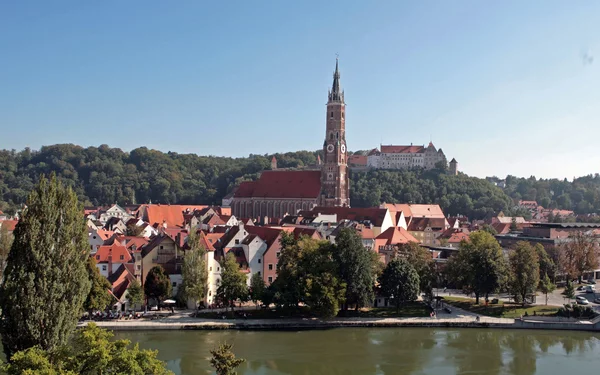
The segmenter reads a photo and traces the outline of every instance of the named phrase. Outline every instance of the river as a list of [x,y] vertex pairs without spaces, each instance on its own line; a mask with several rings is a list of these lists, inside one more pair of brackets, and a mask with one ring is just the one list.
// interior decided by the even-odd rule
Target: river
[[167,362],[169,368],[178,375],[214,374],[209,364],[210,350],[223,342],[233,343],[235,355],[248,360],[238,370],[239,375],[265,375],[288,374],[306,375],[367,374],[405,375],[412,374],[521,374],[591,374],[600,372],[600,333],[487,329],[373,328],[342,328],[338,329],[292,332],[238,331],[164,331],[142,332],[115,332],[116,338],[125,338],[139,343],[142,348],[159,349],[159,358]]

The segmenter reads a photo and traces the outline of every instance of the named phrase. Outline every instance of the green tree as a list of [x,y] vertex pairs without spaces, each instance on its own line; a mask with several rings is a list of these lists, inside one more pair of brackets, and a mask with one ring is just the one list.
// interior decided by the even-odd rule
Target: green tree
[[301,276],[300,281],[303,292],[303,300],[310,309],[319,315],[325,317],[330,317],[336,315],[340,306],[344,301],[346,290],[346,285],[339,277],[338,265],[333,258],[334,246],[326,241],[318,241],[307,237],[302,239],[297,243],[300,250],[300,260],[298,267]]
[[8,230],[7,226],[0,224],[0,282],[1,282],[6,264],[7,259],[12,245],[13,239],[13,235]]
[[369,305],[373,302],[374,296],[373,288],[376,280],[375,272],[377,259],[373,257],[373,252],[363,246],[362,239],[354,229],[345,228],[341,230],[336,239],[335,248],[333,252],[333,258],[339,269],[339,274],[340,278],[346,285],[345,304],[342,306],[346,309],[350,303],[355,305],[356,309]]
[[135,311],[137,306],[142,304],[144,300],[144,291],[140,284],[137,280],[133,280],[128,289],[127,290],[127,298],[132,306]]
[[556,265],[554,261],[550,256],[546,250],[542,245],[538,243],[535,247],[538,257],[539,262],[540,282],[546,275],[550,277],[553,281],[557,270],[556,269]]
[[39,374],[44,375],[77,375],[121,374],[144,375],[148,374],[159,375],[173,375],[166,368],[165,364],[156,358],[158,352],[147,350],[140,350],[138,345],[131,347],[131,343],[127,340],[113,340],[113,334],[109,331],[101,329],[92,322],[82,329],[75,332],[71,345],[64,345],[52,352],[44,350],[37,346],[15,353],[10,364],[5,365],[3,369],[7,375]]
[[494,237],[489,233],[482,231],[471,232],[469,241],[461,242],[460,249],[457,254],[449,259],[447,266],[447,272],[453,281],[467,292],[471,292],[475,294],[477,305],[481,295],[487,296],[506,284],[507,265],[500,246]]
[[556,286],[551,280],[547,274],[545,274],[543,278],[540,280],[539,287],[540,291],[545,295],[545,303],[547,306],[548,302],[548,294],[552,293],[556,288]]
[[435,282],[434,263],[433,258],[429,250],[417,243],[411,242],[410,243],[399,245],[397,253],[399,257],[403,257],[407,259],[409,263],[413,266],[419,275],[420,285],[420,291],[430,295],[432,294],[432,289]]
[[233,312],[235,300],[245,300],[248,296],[248,291],[246,279],[246,275],[242,273],[233,253],[229,252],[226,256],[221,268],[221,283],[216,291],[219,298],[230,306]]
[[8,257],[3,286],[0,290],[0,306],[2,311],[0,330],[5,354],[8,359],[16,352],[38,345],[45,350],[52,350],[66,343],[80,318],[84,302],[89,292],[91,285],[86,265],[89,248],[85,223],[80,216],[83,208],[78,202],[76,194],[69,188],[64,187],[54,175],[49,180],[42,176],[37,186],[29,196],[26,209],[14,232],[14,242]]
[[212,357],[210,361],[211,365],[215,368],[217,375],[235,375],[238,373],[234,370],[246,361],[240,358],[236,358],[232,350],[232,345],[226,343],[219,345],[219,347],[210,351]]
[[198,310],[200,302],[204,301],[208,287],[208,272],[206,262],[206,251],[200,242],[200,237],[196,231],[192,230],[187,238],[187,246],[189,247],[184,256],[182,271],[182,291],[184,298],[193,300]]
[[574,299],[575,297],[575,289],[571,281],[569,280],[567,280],[566,286],[563,292],[563,295],[570,300]]
[[263,301],[264,296],[266,291],[266,285],[260,273],[254,273],[251,278],[250,284],[250,288],[249,292],[251,300],[258,306],[258,301]]
[[525,305],[527,296],[534,295],[540,281],[539,274],[539,259],[536,249],[528,242],[518,241],[515,248],[510,254],[509,261],[510,276],[509,276],[511,292]]
[[109,291],[111,290],[112,286],[108,280],[100,274],[95,261],[92,257],[88,257],[87,264],[88,275],[91,281],[91,288],[84,304],[84,309],[89,312],[98,310],[103,311],[110,305],[113,300],[113,298]]
[[172,296],[172,285],[169,277],[161,266],[154,266],[149,272],[146,278],[144,285],[144,293],[146,297],[154,299],[159,304],[164,300]]
[[419,291],[419,286],[420,282],[418,273],[410,263],[405,258],[395,258],[390,261],[384,270],[380,278],[380,283],[384,294],[388,297],[393,298],[396,305],[397,311],[399,311],[401,305],[407,301],[413,301],[417,299]]
[[292,234],[282,232],[280,241],[281,245],[281,250],[277,268],[277,277],[268,289],[269,293],[273,298],[273,302],[284,306],[289,309],[298,305],[304,294],[303,286],[300,279],[300,274],[298,269],[298,265],[300,260],[300,249],[297,241]]

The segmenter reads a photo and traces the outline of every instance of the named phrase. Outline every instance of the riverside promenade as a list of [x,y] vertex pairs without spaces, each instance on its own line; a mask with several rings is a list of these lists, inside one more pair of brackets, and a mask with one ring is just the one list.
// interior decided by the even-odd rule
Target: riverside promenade
[[[551,321],[531,318],[522,320],[518,319],[494,318],[480,315],[477,321],[477,315],[472,313],[455,308],[451,314],[440,315],[436,318],[422,317],[392,318],[333,318],[327,319],[307,318],[297,319],[293,318],[271,319],[208,319],[189,317],[190,312],[178,313],[158,319],[148,320],[144,319],[136,320],[102,321],[96,322],[98,326],[115,331],[162,330],[225,330],[229,329],[246,330],[298,330],[325,329],[345,327],[406,327],[481,328],[530,329],[563,330],[600,331],[600,316],[591,321],[561,320]],[[79,326],[84,326],[88,322],[82,322]]]

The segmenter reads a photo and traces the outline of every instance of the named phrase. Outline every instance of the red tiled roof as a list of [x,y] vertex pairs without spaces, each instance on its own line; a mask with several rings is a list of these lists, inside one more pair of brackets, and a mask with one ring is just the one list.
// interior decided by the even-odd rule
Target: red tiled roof
[[0,226],[7,228],[8,231],[10,232],[14,231],[15,228],[18,222],[18,220],[3,220],[5,221],[0,221]]
[[222,218],[224,214],[225,215],[229,216],[233,214],[232,213],[231,207],[225,207],[217,206],[216,208],[215,206],[215,210]]
[[419,243],[419,241],[412,236],[409,232],[404,229],[400,227],[390,227],[375,238],[376,244],[376,248],[379,248],[379,246],[390,245],[405,244],[411,242]]
[[96,232],[97,234],[100,238],[101,239],[105,241],[109,239],[114,235],[114,231],[110,231],[101,229],[98,229]]
[[510,232],[510,229],[511,223],[494,223],[490,225],[495,229],[498,234],[505,234]]
[[235,193],[235,197],[256,197],[279,198],[306,198],[315,199],[319,196],[321,187],[321,172],[317,170],[303,171],[296,171],[276,170],[274,171],[264,171],[258,180],[251,182],[242,182]]
[[459,243],[463,240],[467,240],[469,239],[469,235],[470,233],[468,229],[459,229],[449,228],[443,232],[438,238],[439,239],[447,239],[449,243]]
[[[115,263],[125,263],[131,261],[132,257],[126,247],[119,244],[115,244],[111,245],[103,245],[99,247],[94,257],[96,263],[100,263],[109,262],[109,256],[112,256],[111,262]],[[123,256],[123,259],[120,257]]]
[[257,226],[246,226],[245,229],[249,234],[256,235],[266,242],[269,247],[276,241],[281,233],[282,229],[280,228],[261,227]]
[[413,217],[408,227],[408,231],[424,231],[427,227],[431,227],[433,229],[439,229],[437,228],[445,229],[445,219],[435,218]]
[[170,227],[182,226],[184,222],[183,211],[187,210],[192,212],[195,210],[200,210],[208,207],[204,205],[172,205],[150,204],[142,206],[146,214],[148,223],[151,225],[162,225],[164,221]]
[[126,247],[129,251],[134,251],[132,248],[135,246],[135,251],[139,251],[140,251],[141,247],[142,247],[148,243],[149,243],[149,239],[143,237],[129,236],[118,236],[114,239],[117,241],[122,245]]
[[379,150],[376,148],[374,149],[372,149],[368,154],[368,156],[376,155],[379,154]]
[[381,148],[381,153],[423,153],[425,149],[424,146],[415,146],[411,145],[407,146],[399,145],[392,145],[386,146],[382,145]]

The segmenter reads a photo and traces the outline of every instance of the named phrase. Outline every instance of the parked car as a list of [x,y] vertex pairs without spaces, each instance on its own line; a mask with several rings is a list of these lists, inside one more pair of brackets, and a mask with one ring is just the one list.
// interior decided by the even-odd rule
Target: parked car
[[584,287],[582,286],[580,286],[575,289],[578,291],[582,291]]
[[589,279],[591,280],[588,280],[588,284],[595,285],[596,283],[597,282],[593,279]]
[[600,298],[596,298],[593,302],[597,304],[600,304]]
[[593,285],[586,285],[584,289],[586,293],[595,293],[595,286]]
[[581,296],[577,296],[576,299],[577,304],[584,305],[588,305],[589,303],[589,302],[585,297]]

